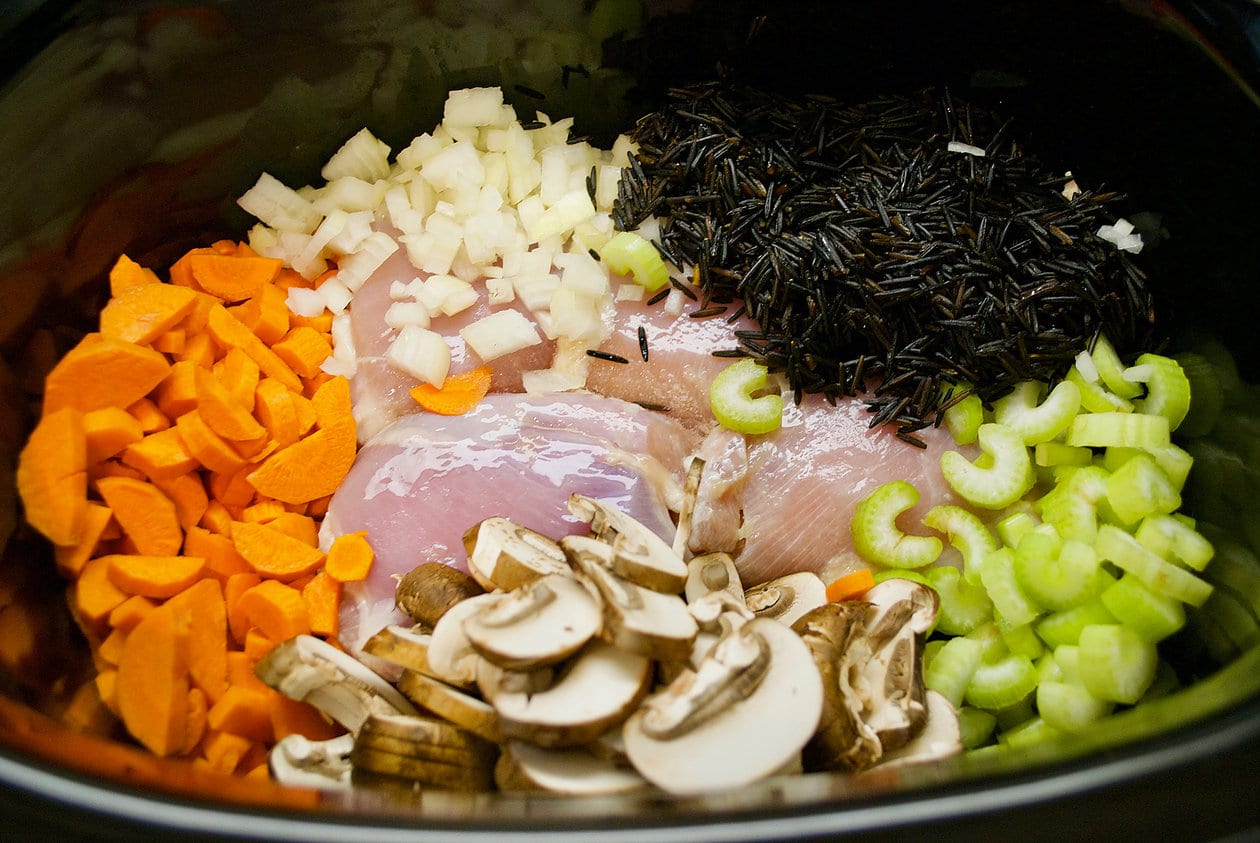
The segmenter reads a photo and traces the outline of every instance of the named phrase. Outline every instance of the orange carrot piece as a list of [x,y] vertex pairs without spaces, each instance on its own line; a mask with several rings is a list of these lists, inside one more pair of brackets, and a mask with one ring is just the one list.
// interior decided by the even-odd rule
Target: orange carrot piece
[[318,427],[325,430],[348,426],[353,429],[354,425],[351,394],[349,380],[343,376],[331,377],[320,385],[310,398],[311,404],[315,414]]
[[323,570],[314,575],[301,591],[303,599],[306,605],[309,625],[312,633],[326,637],[336,637],[339,633],[339,619],[342,584]]
[[212,532],[202,527],[194,525],[187,528],[185,539],[184,553],[205,559],[206,572],[225,579],[231,575],[251,571],[250,565],[236,550],[235,546],[227,535]]
[[231,530],[231,526],[235,519],[229,509],[219,500],[212,500],[198,525],[217,535],[228,536]]
[[167,418],[174,420],[199,406],[196,385],[196,373],[201,369],[198,364],[190,360],[180,360],[171,365],[168,375],[156,389],[153,396],[159,408]]
[[353,425],[333,429],[317,430],[295,443],[272,454],[256,469],[248,475],[249,481],[260,494],[289,503],[301,503],[331,494],[338,488],[353,463],[357,445]]
[[57,568],[61,575],[70,578],[77,577],[87,562],[94,554],[112,518],[112,512],[108,507],[92,501],[88,501],[82,535],[75,545],[54,545],[54,556]]
[[269,687],[258,678],[255,672],[256,662],[244,650],[234,650],[226,652],[228,684],[263,691]]
[[414,401],[425,410],[438,414],[452,416],[465,414],[476,408],[489,391],[492,378],[492,368],[487,364],[467,372],[448,376],[439,389],[427,383],[411,388],[410,394]]
[[186,339],[183,349],[175,356],[178,361],[190,363],[201,368],[211,367],[219,356],[221,352],[214,338],[205,333],[195,333]]
[[145,396],[164,379],[170,368],[164,355],[147,347],[93,333],[86,336],[62,358],[45,379],[43,413],[47,414],[70,405],[84,412],[110,406],[126,407]]
[[108,619],[110,626],[116,630],[130,631],[145,617],[156,608],[157,604],[149,598],[139,595],[133,595],[118,606],[109,614]]
[[229,256],[217,254],[197,254],[190,257],[189,269],[200,288],[228,302],[242,301],[258,294],[264,284],[271,283],[284,262],[278,258]]
[[293,579],[317,569],[324,562],[324,554],[315,547],[264,524],[237,522],[232,525],[231,537],[236,549],[260,575],[282,579]]
[[122,453],[121,460],[124,464],[136,468],[153,480],[168,480],[187,473],[198,467],[198,462],[188,450],[176,428],[167,428],[147,435],[139,442],[127,447]]
[[278,694],[271,702],[270,711],[273,736],[278,741],[291,734],[298,734],[314,741],[328,740],[344,733],[344,729],[331,721],[316,708],[310,704]]
[[259,691],[238,686],[229,686],[225,693],[208,711],[207,725],[215,731],[231,733],[257,742],[272,742],[274,738],[271,722],[270,706],[271,700],[270,695]]
[[269,346],[273,346],[280,341],[290,328],[290,313],[286,303],[287,294],[274,284],[265,284],[256,296],[231,309],[232,313],[252,330],[257,337]]
[[16,470],[16,485],[24,507],[27,521],[56,545],[76,545],[83,536],[87,515],[87,448],[83,413],[72,406],[47,414],[38,422],[20,453]]
[[240,405],[212,372],[206,369],[197,369],[195,373],[195,390],[198,411],[208,427],[219,436],[228,440],[254,440],[266,436],[267,430],[256,421],[251,413]]
[[248,479],[249,468],[245,468],[237,472],[226,474],[212,473],[210,477],[210,490],[215,499],[226,506],[242,508],[248,505],[255,499],[256,491]]
[[187,332],[181,328],[168,330],[153,339],[150,346],[155,350],[170,355],[180,355],[185,350],[187,339]]
[[82,622],[94,629],[100,629],[112,611],[129,597],[111,581],[109,574],[111,565],[107,557],[99,557],[86,562],[72,586],[72,603],[75,613]]
[[320,525],[313,518],[299,513],[284,511],[274,517],[267,526],[298,540],[312,548],[318,548],[319,544],[318,534]]
[[260,380],[260,371],[256,362],[239,349],[234,348],[229,350],[219,362],[215,364],[214,371],[215,375],[237,404],[248,412],[253,412],[255,407],[255,392]]
[[190,289],[168,284],[147,284],[127,288],[115,294],[100,312],[100,332],[103,336],[134,343],[149,344],[184,318],[194,307],[196,293]]
[[141,554],[156,556],[171,556],[178,553],[183,541],[183,535],[174,503],[152,483],[121,477],[108,477],[97,480],[96,487],[126,535],[134,541]]
[[101,702],[112,712],[117,716],[119,712],[117,693],[117,669],[100,670],[94,680],[94,685]]
[[374,551],[367,539],[365,530],[340,535],[335,539],[330,547],[324,569],[330,577],[342,583],[360,581],[368,576],[374,561]]
[[309,621],[303,599],[299,591],[277,580],[267,578],[242,594],[237,601],[237,611],[247,619],[249,627],[257,627],[270,640],[280,642],[310,632]]
[[170,419],[157,407],[156,402],[145,396],[127,407],[127,411],[139,422],[143,431],[146,435],[170,428]]
[[89,463],[96,463],[114,456],[130,445],[140,441],[145,435],[140,422],[124,408],[116,407],[107,407],[85,413],[83,419],[87,451],[87,459]]
[[170,478],[153,478],[152,481],[175,505],[178,521],[185,530],[199,523],[209,504],[208,496],[202,479],[199,473],[192,471]]
[[263,373],[278,380],[282,384],[293,391],[300,392],[303,386],[299,377],[248,327],[221,305],[216,305],[210,309],[207,326],[209,332],[224,349],[238,348],[256,362]]
[[246,507],[242,512],[242,521],[265,524],[273,520],[286,511],[282,503],[272,500],[264,500]]
[[129,630],[114,628],[97,647],[95,654],[110,665],[117,667]]
[[109,272],[110,291],[112,296],[117,296],[129,289],[162,283],[159,277],[151,270],[142,266],[124,254],[119,257]]
[[222,773],[231,773],[235,771],[242,760],[255,743],[250,739],[236,734],[208,729],[202,743],[205,758],[211,768]]
[[192,410],[178,417],[175,427],[189,452],[204,466],[212,471],[228,474],[232,474],[244,468],[247,464],[226,441],[211,429],[204,419],[199,410]]
[[305,327],[312,328],[328,340],[333,321],[333,314],[326,310],[317,316],[302,316],[295,314],[290,315],[290,328]]
[[863,594],[874,585],[873,572],[867,568],[860,568],[833,581],[826,587],[826,597],[829,602],[836,602],[856,598]]
[[182,286],[191,287],[195,289],[200,289],[192,269],[192,259],[199,255],[215,255],[221,253],[210,247],[193,248],[179,258],[170,268],[169,272],[172,283]]
[[243,651],[250,660],[256,664],[260,661],[277,646],[277,642],[269,638],[257,627],[252,627],[247,634],[243,646]]
[[187,616],[190,630],[189,643],[189,672],[195,686],[203,691],[211,702],[217,701],[226,690],[228,670],[227,665],[228,639],[226,602],[219,581],[212,579],[202,579],[173,597],[166,603],[175,611],[183,613]]
[[208,702],[205,694],[200,688],[192,687],[188,690],[187,699],[188,711],[184,744],[179,754],[184,755],[197,749],[207,730],[208,718]]
[[320,366],[332,353],[332,347],[327,338],[313,328],[304,326],[291,329],[281,340],[273,345],[273,350],[300,376],[304,378],[314,377],[320,370]]
[[253,625],[250,618],[242,609],[240,605],[240,598],[251,589],[262,582],[262,578],[256,573],[249,571],[229,576],[224,585],[224,594],[228,615],[229,631],[236,642],[243,645],[249,630]]
[[117,686],[118,707],[125,726],[138,741],[156,755],[165,756],[183,751],[187,740],[189,679],[188,672],[188,625],[185,617],[165,605],[154,610],[135,627],[129,635],[118,665]]
[[146,479],[146,475],[137,469],[127,466],[116,460],[110,459],[90,465],[88,470],[89,488],[94,488],[97,480],[107,477],[125,477],[142,481]]
[[278,381],[268,378],[258,382],[255,394],[254,416],[263,424],[271,438],[282,448],[297,442],[302,434],[299,425],[298,411],[294,400],[295,394]]
[[109,576],[114,585],[127,594],[162,599],[173,597],[199,581],[206,562],[202,558],[182,555],[159,556],[123,554],[111,554],[100,558],[110,561]]

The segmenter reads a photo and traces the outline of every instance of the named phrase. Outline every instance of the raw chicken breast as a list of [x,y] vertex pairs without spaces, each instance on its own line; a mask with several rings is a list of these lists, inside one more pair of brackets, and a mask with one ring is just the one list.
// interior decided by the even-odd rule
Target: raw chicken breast
[[955,447],[951,436],[944,429],[926,429],[916,434],[928,444],[925,450],[898,439],[892,426],[870,430],[870,416],[859,398],[841,399],[834,408],[817,395],[806,396],[799,407],[788,406],[783,427],[770,435],[745,437],[718,429],[702,445],[700,454],[706,461],[690,544],[694,551],[717,550],[733,551],[745,585],[756,584],[791,572],[807,570],[830,576],[862,565],[851,545],[850,522],[856,503],[877,486],[900,478],[913,484],[921,493],[920,503],[899,520],[905,531],[930,534],[928,528],[914,526],[931,505],[962,503],[945,482],[938,467],[941,451]]
[[699,444],[696,436],[668,417],[621,401],[588,394],[570,394],[541,397],[493,393],[468,416],[447,417],[424,413],[406,416],[377,434],[360,452],[355,464],[333,497],[320,538],[326,547],[338,534],[366,530],[377,557],[369,579],[347,589],[341,621],[343,643],[354,649],[384,625],[402,620],[394,611],[395,578],[423,562],[439,561],[467,570],[462,537],[467,529],[486,517],[500,515],[552,537],[584,531],[587,527],[568,513],[566,498],[576,492],[604,501],[634,516],[670,542],[674,529],[666,503],[677,505],[685,457]]

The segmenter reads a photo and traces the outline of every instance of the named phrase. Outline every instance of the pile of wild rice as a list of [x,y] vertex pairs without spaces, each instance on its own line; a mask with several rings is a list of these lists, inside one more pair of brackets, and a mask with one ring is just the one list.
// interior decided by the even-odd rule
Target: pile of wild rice
[[[935,422],[954,383],[967,382],[988,402],[1025,378],[1055,381],[1102,329],[1121,347],[1147,335],[1152,310],[1143,273],[1117,247],[1094,236],[1100,225],[1116,222],[1106,206],[1117,194],[1080,193],[1070,200],[1062,195],[1067,176],[1046,172],[994,115],[939,94],[886,98],[850,107],[823,97],[792,98],[723,82],[673,90],[667,107],[641,118],[632,133],[640,148],[622,181],[615,212],[617,226],[628,230],[654,214],[665,218],[658,248],[676,266],[694,268],[700,315],[749,313],[760,330],[740,333],[742,348],[721,351],[726,356],[750,355],[785,373],[797,394],[865,395],[875,423],[896,422],[903,438]],[[979,148],[970,152],[949,151],[950,140]]]

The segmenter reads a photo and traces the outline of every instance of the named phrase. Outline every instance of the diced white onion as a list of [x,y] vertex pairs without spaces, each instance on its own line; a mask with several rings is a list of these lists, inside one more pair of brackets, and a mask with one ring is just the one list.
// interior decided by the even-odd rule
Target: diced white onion
[[377,270],[398,248],[398,244],[388,235],[382,232],[375,232],[364,241],[358,251],[344,259],[339,266],[337,278],[352,292],[357,291],[371,274]]
[[414,325],[404,326],[391,344],[385,355],[388,362],[394,367],[420,380],[440,387],[448,374],[450,363],[450,348],[441,334]]
[[236,201],[240,207],[270,227],[282,231],[309,233],[320,223],[321,215],[314,208],[311,202],[269,174],[263,173],[254,185]]
[[1079,372],[1086,382],[1091,383],[1098,383],[1100,375],[1096,364],[1092,356],[1087,349],[1077,355],[1075,359],[1075,365]]
[[543,342],[533,323],[517,310],[506,309],[491,314],[468,325],[459,332],[469,347],[486,363],[503,356]]
[[368,129],[364,128],[346,141],[321,170],[322,177],[329,182],[348,176],[367,181],[374,181],[386,178],[389,173],[389,146],[374,136]]
[[295,286],[289,288],[286,295],[286,305],[288,310],[295,315],[309,318],[321,315],[325,309],[325,304],[323,298],[317,290],[305,287]]
[[987,154],[983,148],[964,142],[950,140],[947,145],[947,150],[950,152],[966,154],[978,157],[983,157]]
[[430,314],[427,308],[419,302],[413,301],[399,301],[394,303],[387,309],[384,319],[387,325],[392,329],[397,331],[409,325],[427,329],[430,325]]

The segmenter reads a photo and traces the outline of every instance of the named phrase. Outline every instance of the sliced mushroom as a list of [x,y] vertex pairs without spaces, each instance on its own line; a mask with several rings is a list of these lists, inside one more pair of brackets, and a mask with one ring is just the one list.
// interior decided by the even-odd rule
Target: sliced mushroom
[[[694,640],[688,666],[692,668],[698,667],[722,636],[756,617],[744,604],[742,594],[736,596],[727,591],[723,590],[708,593],[694,601],[688,603],[688,610],[696,621],[700,630]],[[673,675],[666,681],[672,681]]]
[[322,741],[313,741],[299,734],[290,734],[278,741],[271,750],[268,757],[269,768],[272,778],[282,785],[327,790],[345,790],[351,786],[351,769],[350,754],[354,745],[355,737],[350,733]]
[[487,590],[500,589],[509,591],[547,574],[566,573],[569,569],[563,553],[555,541],[539,533],[500,517],[496,516],[483,520],[468,530],[463,537],[471,576]]
[[493,782],[493,765],[487,767],[445,763],[430,759],[398,754],[357,743],[351,753],[352,779],[357,784],[382,785],[381,778],[392,778],[405,780],[426,788],[472,792],[479,792],[491,789]]
[[493,604],[466,617],[463,622],[464,631],[470,643],[483,657],[503,667],[515,669],[531,669],[559,662],[576,652],[600,631],[602,608],[598,599],[570,574],[549,574],[515,589]]
[[[817,728],[823,705],[823,686],[809,649],[796,633],[774,620],[756,619],[731,632],[718,644],[704,664],[692,674],[685,675],[654,696],[628,720],[623,730],[627,753],[635,768],[654,784],[672,793],[689,794],[741,786],[773,774],[790,764]],[[755,683],[749,675],[761,675]]]
[[783,576],[746,590],[744,596],[746,605],[756,616],[774,619],[789,627],[800,617],[811,610],[827,603],[826,585],[816,573],[806,571]]
[[687,563],[688,575],[684,588],[684,594],[688,603],[692,603],[707,594],[718,591],[724,591],[744,602],[744,590],[738,570],[729,554],[722,552],[715,552],[695,556]]
[[483,789],[488,786],[498,754],[498,746],[452,724],[432,718],[399,716],[389,717],[374,716],[365,722],[354,742],[350,757],[355,776],[361,780],[364,772],[379,776],[391,776],[409,779],[430,787],[461,789]]
[[525,741],[513,740],[507,743],[495,769],[495,782],[503,791],[540,790],[571,795],[593,795],[623,793],[646,788],[647,781],[634,770],[618,764],[583,747],[565,749],[540,747]]
[[893,577],[876,584],[863,595],[863,601],[883,610],[868,622],[868,627],[877,627],[882,621],[884,615],[895,609],[895,613],[890,616],[898,627],[909,625],[913,632],[924,635],[933,627],[939,607],[939,596],[935,590],[921,583],[898,577]]
[[482,659],[478,665],[476,684],[482,695],[487,701],[493,704],[495,695],[501,693],[522,693],[528,695],[544,691],[554,683],[557,666],[552,665],[532,670],[513,670],[501,667],[488,660]]
[[957,712],[947,698],[935,691],[928,690],[925,695],[927,711],[926,721],[918,734],[903,746],[886,754],[877,769],[885,769],[935,761],[954,756],[962,751],[963,747],[958,716]]
[[434,627],[431,634],[427,656],[429,668],[427,674],[447,683],[462,687],[470,686],[475,682],[478,665],[482,658],[468,638],[464,628],[464,621],[476,613],[494,606],[505,597],[502,593],[487,593],[466,600],[452,607]]
[[687,577],[687,566],[680,556],[674,552],[670,545],[641,523],[617,509],[597,500],[575,493],[569,497],[569,509],[575,516],[591,523],[591,531],[593,536],[614,548],[609,567],[619,575],[641,586],[675,596],[683,590]]
[[833,770],[861,771],[879,761],[883,753],[879,735],[863,720],[864,706],[860,692],[849,683],[852,670],[852,642],[863,635],[868,605],[855,601],[839,601],[816,608],[797,620],[792,627],[800,636],[810,651],[823,685],[824,703],[818,730],[805,747],[803,757],[805,769],[812,771]]
[[429,673],[432,669],[429,664],[428,654],[432,639],[431,633],[397,625],[391,625],[382,629],[366,641],[363,646],[363,651],[369,655],[405,669]]
[[501,742],[503,735],[495,708],[488,703],[457,688],[418,672],[406,672],[398,683],[398,689],[417,705],[451,722],[488,741]]
[[418,622],[432,628],[450,607],[468,598],[484,593],[485,589],[470,575],[443,563],[424,563],[401,577],[396,588],[395,596],[397,607]]
[[391,685],[360,662],[324,641],[309,635],[300,635],[275,647],[256,664],[255,673],[264,683],[291,698],[311,704],[352,732],[357,732],[363,722],[372,714],[416,714],[414,707]]
[[628,651],[667,661],[682,661],[689,656],[698,628],[685,603],[677,594],[666,594],[630,582],[609,570],[608,563],[611,551],[608,545],[597,539],[579,536],[562,538],[561,544],[573,564],[593,583],[603,601],[603,625],[600,634],[604,639]]
[[541,746],[554,747],[575,746],[591,742],[607,730],[620,723],[638,706],[648,691],[652,675],[652,662],[646,657],[620,649],[597,639],[570,661],[548,689],[531,694],[503,689],[486,692],[493,699],[503,733]]
[[686,559],[686,554],[694,524],[694,515],[705,464],[705,460],[697,456],[692,456],[689,463],[683,490],[683,500],[679,512],[677,526],[672,546],[673,554],[681,559]]
[[870,606],[865,624],[864,641],[871,651],[860,683],[866,692],[864,720],[878,735],[885,753],[903,746],[917,734],[926,721],[927,711],[921,666],[924,636],[934,621],[938,605],[938,597],[933,589],[910,580],[891,578],[867,591],[864,599]]

